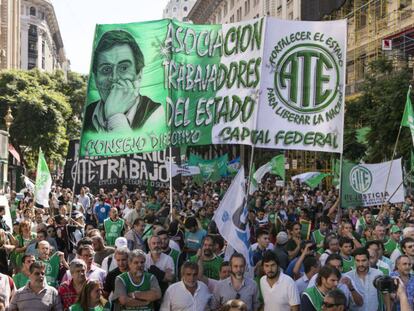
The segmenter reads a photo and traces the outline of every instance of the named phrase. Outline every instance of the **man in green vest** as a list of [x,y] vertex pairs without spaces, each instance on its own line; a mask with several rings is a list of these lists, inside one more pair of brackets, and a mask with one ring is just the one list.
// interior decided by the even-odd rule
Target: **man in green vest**
[[322,310],[322,306],[324,301],[324,298],[329,291],[336,288],[341,277],[341,273],[337,269],[327,265],[320,269],[316,282],[316,285],[312,287],[306,289],[302,295],[301,300],[301,310],[312,311],[318,311]]
[[156,234],[160,239],[162,252],[167,255],[171,256],[174,262],[175,272],[176,270],[176,276],[180,275],[179,274],[178,271],[181,271],[181,266],[185,260],[185,259],[182,253],[176,249],[170,247],[170,239],[167,231],[162,229],[162,230],[157,231]]
[[342,257],[343,263],[343,273],[350,271],[355,268],[355,262],[353,256],[351,255],[353,251],[354,247],[354,245],[353,240],[347,237],[340,237],[339,241],[340,249],[340,256]]
[[311,236],[312,240],[316,243],[317,247],[318,250],[323,248],[324,240],[326,236],[329,231],[330,225],[330,218],[327,216],[323,216],[320,218],[319,225],[319,229],[313,231]]
[[139,311],[154,311],[154,302],[161,298],[161,291],[157,280],[155,276],[145,271],[146,254],[141,250],[132,250],[129,254],[128,263],[129,271],[122,273],[116,277],[114,294],[112,298],[115,303],[120,305],[120,310]]
[[116,208],[111,208],[109,214],[109,218],[108,218],[104,220],[105,240],[108,246],[113,246],[115,245],[115,241],[118,237],[122,236],[122,234],[124,230],[124,225],[125,221],[123,219],[119,218],[118,211]]
[[50,255],[51,249],[49,242],[45,241],[40,241],[37,246],[38,254],[38,260],[44,263],[45,267],[46,267],[45,272],[45,277],[48,285],[50,286],[57,287],[60,267],[61,264],[67,269],[69,270],[69,266],[64,257],[64,252],[56,252],[52,255]]
[[392,253],[397,247],[400,240],[402,231],[401,230],[397,225],[393,225],[390,230],[390,236],[388,240],[384,243],[384,250],[385,248],[384,254],[385,256],[390,257]]
[[196,255],[192,256],[190,259],[191,262],[197,262],[199,259],[202,260],[204,275],[208,278],[219,280],[221,263],[224,262],[222,258],[217,256],[214,252],[214,240],[212,236],[206,236],[202,244],[202,248],[198,251]]

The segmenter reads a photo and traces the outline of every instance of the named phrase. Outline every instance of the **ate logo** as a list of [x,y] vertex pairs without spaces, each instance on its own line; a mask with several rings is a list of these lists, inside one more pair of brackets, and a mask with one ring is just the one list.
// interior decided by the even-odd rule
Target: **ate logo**
[[371,186],[372,182],[372,175],[370,171],[370,170],[362,166],[357,166],[353,168],[352,168],[350,173],[349,180],[352,189],[358,193],[363,193],[367,191]]
[[276,93],[281,101],[290,108],[300,113],[313,113],[320,112],[330,105],[337,95],[339,86],[339,67],[337,62],[328,50],[317,44],[310,43],[306,44],[298,44],[290,48],[280,57],[276,67],[274,78],[274,82]]

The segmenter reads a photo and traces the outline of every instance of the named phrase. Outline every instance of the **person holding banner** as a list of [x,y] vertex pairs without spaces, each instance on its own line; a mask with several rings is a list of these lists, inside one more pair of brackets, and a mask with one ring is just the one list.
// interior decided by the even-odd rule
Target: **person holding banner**
[[142,72],[144,65],[144,58],[140,48],[132,35],[124,30],[113,30],[105,33],[101,38],[94,51],[92,68],[93,74],[100,98],[99,101],[89,104],[86,108],[84,123],[84,131],[88,132],[107,133],[112,133],[130,131],[143,127],[148,119],[161,105],[152,101],[148,97],[140,95],[140,89],[142,78]]

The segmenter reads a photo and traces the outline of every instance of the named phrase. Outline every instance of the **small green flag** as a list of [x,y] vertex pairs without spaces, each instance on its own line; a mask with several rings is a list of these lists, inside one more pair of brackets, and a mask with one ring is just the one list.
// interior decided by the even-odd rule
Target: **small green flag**
[[321,182],[324,178],[331,175],[332,174],[326,173],[320,173],[312,177],[305,181],[306,184],[311,188],[316,188]]
[[413,141],[413,145],[414,143],[414,115],[411,101],[410,97],[411,89],[411,85],[407,93],[407,96],[406,103],[402,120],[401,125],[402,126],[409,127],[410,129]]
[[280,155],[279,155],[271,159],[270,164],[271,164],[271,168],[270,173],[276,175],[280,176],[283,179],[281,180],[285,180],[285,158],[284,154]]

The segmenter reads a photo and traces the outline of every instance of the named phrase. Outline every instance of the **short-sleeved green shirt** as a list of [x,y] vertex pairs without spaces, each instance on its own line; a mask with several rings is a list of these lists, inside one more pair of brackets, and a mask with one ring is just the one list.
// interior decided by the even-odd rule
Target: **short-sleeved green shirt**
[[16,288],[17,289],[18,289],[25,286],[29,281],[29,279],[24,273],[20,272],[13,276],[13,280],[15,284]]
[[[203,274],[208,278],[219,280],[220,278],[219,276],[221,264],[222,264],[223,260],[221,257],[215,256],[213,259],[209,260],[203,261]],[[197,262],[198,258],[199,257],[195,255],[190,258],[191,263],[192,262]]]

